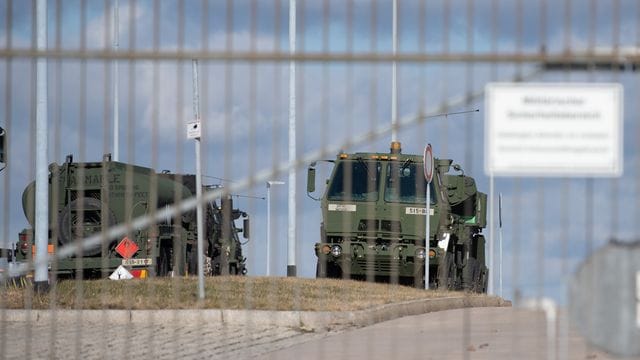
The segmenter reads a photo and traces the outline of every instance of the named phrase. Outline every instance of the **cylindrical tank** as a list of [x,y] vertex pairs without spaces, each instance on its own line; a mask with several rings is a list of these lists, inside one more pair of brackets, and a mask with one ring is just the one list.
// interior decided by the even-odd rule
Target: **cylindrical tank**
[[[101,230],[103,225],[107,226],[128,221],[149,211],[150,206],[161,208],[192,196],[192,192],[182,183],[175,178],[156,173],[153,169],[129,165],[117,162],[89,163],[77,163],[68,162],[59,167],[53,163],[50,167],[49,201],[50,215],[49,223],[51,229],[57,228],[58,241],[63,244],[70,243],[75,238],[88,236]],[[24,213],[32,227],[35,222],[35,182],[31,182],[24,190],[22,200]],[[95,255],[101,251],[99,247],[85,251],[85,255]],[[191,214],[184,214],[182,221],[189,221]]]

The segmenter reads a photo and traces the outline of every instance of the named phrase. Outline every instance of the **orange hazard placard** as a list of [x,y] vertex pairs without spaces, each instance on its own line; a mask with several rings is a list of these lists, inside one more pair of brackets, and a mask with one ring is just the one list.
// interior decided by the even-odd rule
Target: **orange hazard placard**
[[130,271],[130,272],[134,278],[140,278],[142,279],[147,278],[147,270],[145,269],[134,269]]
[[[54,245],[52,244],[48,244],[47,249],[48,254],[50,255],[54,254]],[[32,257],[35,258],[36,250],[36,249],[35,245],[32,245]]]
[[125,236],[115,248],[116,252],[124,258],[127,259],[131,258],[139,249],[138,245],[127,237]]

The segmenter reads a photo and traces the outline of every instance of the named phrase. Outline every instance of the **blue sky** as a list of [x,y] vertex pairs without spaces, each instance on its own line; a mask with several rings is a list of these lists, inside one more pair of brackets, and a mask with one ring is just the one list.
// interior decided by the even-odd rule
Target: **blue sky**
[[[504,195],[504,296],[511,298],[516,288],[526,296],[545,295],[564,302],[563,282],[569,271],[589,253],[588,238],[592,238],[594,248],[614,237],[633,240],[638,234],[637,216],[639,212],[637,126],[633,120],[637,110],[638,76],[628,72],[545,72],[530,81],[622,82],[625,93],[625,141],[624,176],[618,180],[593,179],[593,194],[586,195],[586,179],[496,179],[496,192]],[[546,22],[541,22],[542,2],[491,1],[449,1],[404,1],[400,2],[399,53],[459,53],[516,52],[535,53],[543,44],[549,53],[586,50],[591,47],[634,46],[640,42],[638,34],[640,5],[635,1],[597,2],[594,13],[587,2],[546,3]],[[204,122],[204,174],[229,179],[241,179],[287,160],[288,63],[241,63],[205,62],[201,64],[201,111]],[[288,51],[288,1],[257,1],[254,14],[249,0],[201,2],[185,1],[161,1],[155,9],[153,1],[120,1],[120,49],[146,50],[176,51],[182,36],[184,49],[202,49],[204,43],[210,51]],[[121,159],[161,170],[194,173],[193,146],[183,134],[184,123],[192,119],[191,63],[138,61],[134,64],[120,62]],[[312,63],[298,65],[298,154],[305,154],[327,144],[338,145],[357,135],[386,125],[390,118],[391,66],[387,63]],[[50,161],[64,162],[64,155],[73,153],[77,160],[95,161],[111,150],[111,64],[93,59],[83,63],[74,59],[49,62]],[[3,242],[13,242],[26,223],[19,203],[22,190],[34,176],[34,80],[31,60],[0,58],[0,125],[10,129],[10,164],[2,175]],[[298,1],[298,50],[304,52],[391,52],[391,1],[355,1],[331,1]],[[451,99],[483,88],[489,80],[511,81],[517,74],[531,72],[536,64],[483,64],[403,63],[398,66],[399,116],[408,116],[421,110],[436,111]],[[483,171],[483,98],[449,110],[480,109],[478,114],[428,120],[425,124],[402,129],[399,135],[405,153],[420,153],[426,141],[433,144],[436,157],[452,158],[477,179],[479,187],[488,193],[488,179]],[[84,21],[79,0],[63,1],[59,10],[49,1],[49,44],[54,47],[58,38],[64,49],[79,49],[83,38],[88,49],[110,47],[110,2],[87,1]],[[312,277],[316,271],[312,245],[319,237],[320,205],[305,196],[306,170],[301,168],[298,173],[298,271],[301,276]],[[0,48],[26,48],[32,47],[33,14],[29,1],[13,1],[11,15],[7,13],[9,0],[0,0]],[[265,274],[266,200],[237,198],[236,204],[251,214],[253,239],[246,247],[250,275]],[[274,242],[278,243],[273,260],[276,275],[286,274],[287,186],[273,187]],[[387,151],[390,142],[387,135],[344,151]],[[240,195],[264,197],[267,189],[261,183]],[[593,224],[587,224],[587,204],[593,204]],[[286,173],[275,177],[287,182]]]

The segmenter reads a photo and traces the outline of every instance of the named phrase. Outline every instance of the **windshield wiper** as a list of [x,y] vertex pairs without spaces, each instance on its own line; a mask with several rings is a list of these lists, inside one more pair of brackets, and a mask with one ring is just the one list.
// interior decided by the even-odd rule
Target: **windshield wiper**
[[402,169],[403,170],[407,168],[407,166],[413,162],[413,160],[411,159],[407,159],[403,162],[401,170]]
[[373,174],[371,173],[367,163],[364,161],[362,157],[358,157],[356,160],[358,161],[358,163],[364,166],[368,176],[372,179],[375,178],[377,179],[377,174]]

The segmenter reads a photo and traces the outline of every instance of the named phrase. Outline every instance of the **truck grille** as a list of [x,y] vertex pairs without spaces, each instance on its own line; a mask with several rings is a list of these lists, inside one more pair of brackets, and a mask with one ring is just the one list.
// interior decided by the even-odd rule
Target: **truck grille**
[[356,260],[356,262],[360,268],[366,272],[387,273],[391,273],[393,266],[391,260],[387,258],[383,259],[379,258],[374,261],[373,257],[369,262],[366,258],[360,258]]
[[401,222],[400,221],[390,220],[382,220],[381,223],[381,230],[385,232],[400,233],[402,232],[401,226]]
[[401,221],[393,220],[361,219],[358,225],[358,231],[367,231],[374,232],[379,231],[397,233],[402,233]]
[[377,231],[379,227],[379,220],[361,219],[358,225],[358,230],[361,231]]

